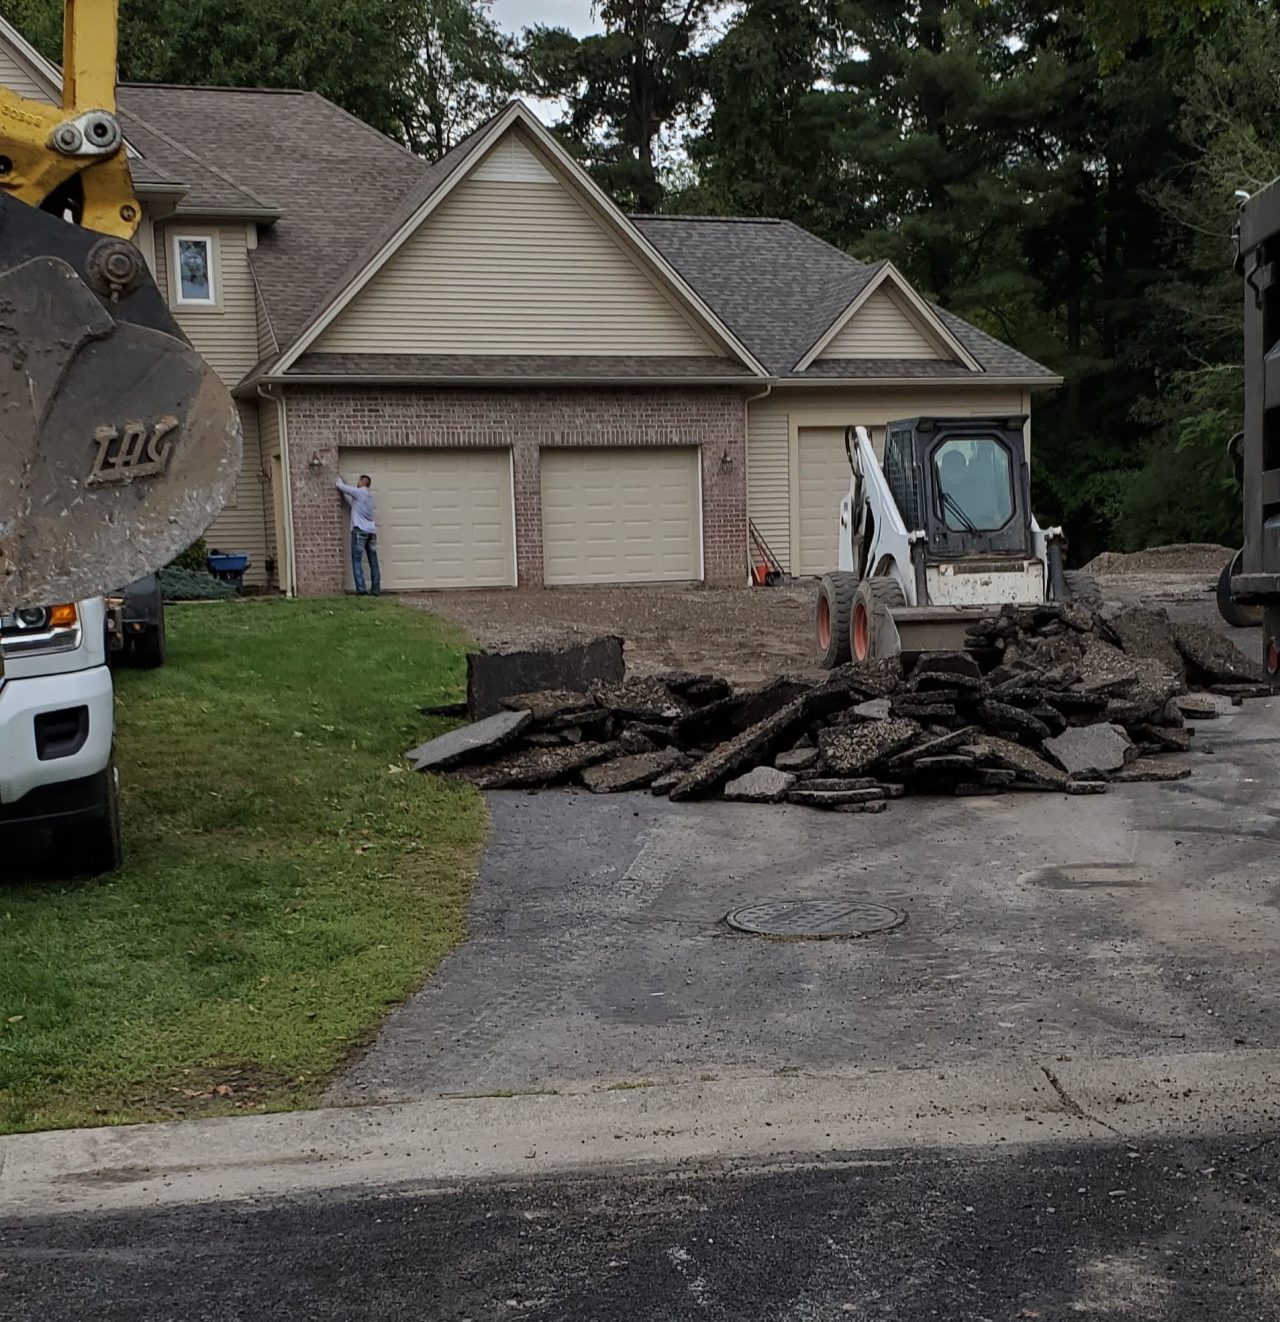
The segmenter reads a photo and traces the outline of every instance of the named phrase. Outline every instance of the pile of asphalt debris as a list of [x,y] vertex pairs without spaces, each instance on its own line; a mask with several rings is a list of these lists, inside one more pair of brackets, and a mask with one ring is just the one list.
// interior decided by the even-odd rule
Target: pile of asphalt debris
[[1016,789],[1101,794],[1111,782],[1180,780],[1190,774],[1193,722],[1215,718],[1228,703],[1273,692],[1261,669],[1208,626],[1173,624],[1161,610],[1075,604],[1009,607],[969,628],[968,650],[926,655],[905,676],[897,663],[848,664],[815,681],[783,676],[740,690],[721,677],[676,671],[583,684],[583,691],[556,689],[505,695],[497,712],[430,741],[406,754],[415,770],[446,773],[484,789],[580,784],[595,793],[647,789],[679,801],[715,795],[753,802],[788,802],[842,812],[878,812],[903,794],[995,795]]

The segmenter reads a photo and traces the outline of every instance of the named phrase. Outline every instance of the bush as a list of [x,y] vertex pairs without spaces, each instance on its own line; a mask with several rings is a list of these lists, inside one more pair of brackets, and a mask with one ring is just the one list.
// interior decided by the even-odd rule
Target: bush
[[174,563],[159,572],[158,577],[165,602],[201,600],[218,600],[236,596],[235,587],[214,577],[206,571],[197,572]]
[[201,536],[171,562],[169,568],[185,570],[200,574],[207,574],[207,565],[208,545],[206,539]]

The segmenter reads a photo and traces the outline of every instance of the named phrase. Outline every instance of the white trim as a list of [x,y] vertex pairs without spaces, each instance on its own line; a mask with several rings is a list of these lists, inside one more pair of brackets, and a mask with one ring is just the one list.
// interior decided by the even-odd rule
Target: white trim
[[981,372],[982,368],[891,262],[885,260],[880,270],[837,317],[794,367],[794,371],[804,371],[812,364],[877,289],[887,281],[891,282],[936,339],[973,373]]
[[[168,232],[170,241],[169,252],[169,281],[172,306],[187,309],[218,310],[222,304],[220,293],[220,255],[217,231],[204,232],[184,231],[171,228]],[[187,298],[182,295],[182,279],[179,258],[179,244],[183,241],[205,243],[208,256],[208,268],[210,297],[206,299]]]
[[[508,446],[507,450],[509,465],[509,488],[511,516],[513,561],[512,568],[512,580],[510,587],[519,587],[520,541],[516,513],[514,461],[514,446]],[[539,494],[539,514],[540,510],[541,498]]]
[[[704,491],[703,462],[705,451],[705,444],[695,444],[693,448],[695,452],[695,469],[697,476],[697,512],[699,524],[698,549],[698,583],[706,584],[705,557],[705,544],[707,520],[704,505]],[[718,458],[713,456],[713,462],[719,462]]]
[[273,368],[273,375],[287,372],[423,222],[473,170],[502,136],[519,121],[560,169],[565,183],[574,186],[595,211],[634,246],[710,333],[757,377],[768,377],[767,370],[596,185],[522,101],[515,100],[492,121],[466,159],[428,197],[327,307],[309,324]]

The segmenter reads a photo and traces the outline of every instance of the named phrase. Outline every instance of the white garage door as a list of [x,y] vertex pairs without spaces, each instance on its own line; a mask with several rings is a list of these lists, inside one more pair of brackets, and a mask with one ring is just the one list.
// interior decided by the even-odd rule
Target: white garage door
[[339,461],[344,480],[354,483],[361,472],[372,477],[379,536],[379,554],[383,586],[393,590],[516,585],[511,459],[506,449],[440,450],[406,449],[342,450]]
[[626,449],[542,449],[541,482],[545,582],[550,585],[701,580],[702,576],[699,453],[695,447]]
[[[798,461],[798,499],[796,543],[793,549],[794,573],[801,575],[822,575],[838,568],[838,527],[840,504],[849,491],[850,471],[844,443],[844,427],[801,427],[797,433]],[[871,433],[878,456],[882,453],[884,429],[876,426]]]

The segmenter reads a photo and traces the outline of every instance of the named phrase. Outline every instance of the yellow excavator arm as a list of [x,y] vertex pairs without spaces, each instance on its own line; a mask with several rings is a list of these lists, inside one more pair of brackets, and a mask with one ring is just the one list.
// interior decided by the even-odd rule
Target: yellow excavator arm
[[0,612],[100,595],[161,567],[202,534],[233,491],[241,460],[240,420],[227,388],[193,350],[157,289],[144,257],[131,241],[141,219],[116,106],[118,0],[66,0],[62,107],[52,107],[0,88]]
[[0,190],[31,206],[48,209],[78,181],[78,222],[87,229],[131,240],[137,229],[142,211],[133,191],[123,134],[116,115],[116,79],[118,28],[118,0],[65,0],[62,105],[55,108],[0,87],[0,137],[5,151],[0,160]]

